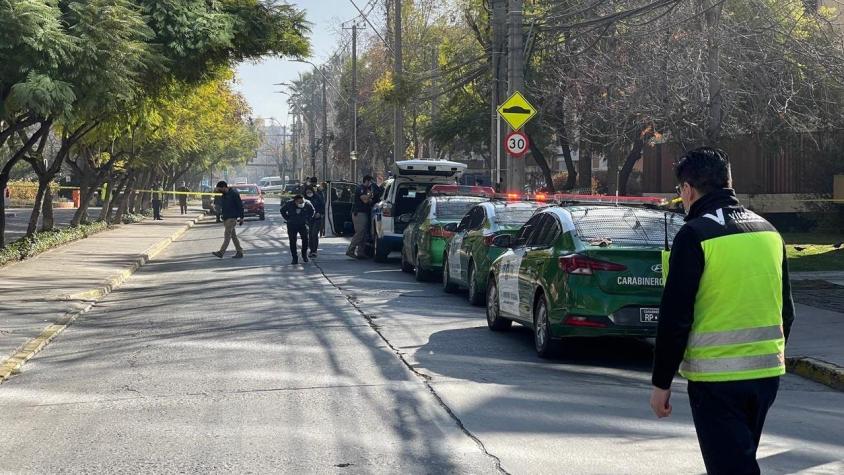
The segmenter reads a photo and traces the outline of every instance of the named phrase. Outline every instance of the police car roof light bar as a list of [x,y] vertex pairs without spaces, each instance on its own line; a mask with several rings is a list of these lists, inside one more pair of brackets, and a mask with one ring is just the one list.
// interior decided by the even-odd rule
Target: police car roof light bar
[[469,196],[493,198],[496,194],[494,189],[492,187],[442,184],[432,186],[429,194],[433,196]]
[[640,205],[661,206],[665,204],[665,199],[658,197],[630,196],[588,195],[575,194],[557,194],[553,197],[562,203],[568,204],[589,203],[615,204],[634,205]]

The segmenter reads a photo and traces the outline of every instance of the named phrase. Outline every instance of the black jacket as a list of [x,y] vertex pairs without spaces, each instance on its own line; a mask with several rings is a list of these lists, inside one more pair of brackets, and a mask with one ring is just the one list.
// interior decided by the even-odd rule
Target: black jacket
[[304,201],[304,208],[297,208],[295,201],[291,200],[282,206],[280,211],[287,224],[288,230],[295,229],[299,229],[307,226],[312,220],[315,212],[312,204],[307,200]]
[[[661,303],[652,377],[653,385],[667,390],[683,359],[693,322],[695,301],[704,270],[705,260],[701,242],[727,230],[704,215],[719,214],[728,216],[745,211],[731,189],[723,189],[705,195],[693,204],[685,219],[686,223],[677,234],[673,242],[669,265],[669,271]],[[787,340],[794,318],[794,308],[789,280],[787,259],[783,248],[782,269],[783,307],[782,311],[783,331]],[[773,230],[772,226],[764,221],[754,225]],[[742,229],[737,229],[732,232],[755,231],[749,224]],[[735,280],[745,276],[736,275]]]
[[227,192],[223,193],[220,199],[221,214],[223,219],[244,219],[244,210],[241,198],[239,194],[236,190],[229,188]]
[[[355,192],[354,196],[353,213],[370,213],[373,206],[379,199],[381,192],[377,185],[373,184],[368,188],[362,185],[358,186]],[[365,195],[370,195],[371,199],[369,203],[364,203],[361,198]]]
[[321,192],[316,190],[311,198],[306,198],[306,200],[310,201],[313,206],[316,214],[325,215],[325,201]]

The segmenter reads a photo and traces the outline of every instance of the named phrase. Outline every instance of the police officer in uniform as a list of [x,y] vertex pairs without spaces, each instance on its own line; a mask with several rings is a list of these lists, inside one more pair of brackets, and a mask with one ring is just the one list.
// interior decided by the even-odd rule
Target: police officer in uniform
[[659,418],[671,415],[670,387],[677,369],[688,381],[688,395],[707,474],[760,474],[756,454],[767,412],[775,400],[781,375],[785,374],[784,349],[794,317],[794,312],[783,240],[773,226],[761,217],[741,206],[733,191],[728,156],[721,150],[704,147],[689,152],[677,163],[675,171],[679,183],[678,190],[687,214],[686,222],[674,239],[660,311],[652,377],[651,407]]
[[315,213],[313,205],[300,194],[293,197],[294,198],[283,205],[280,211],[282,216],[286,222],[290,248],[292,256],[292,264],[298,264],[297,241],[297,237],[301,235],[302,247],[301,251],[303,262],[309,262],[308,252],[309,226]]

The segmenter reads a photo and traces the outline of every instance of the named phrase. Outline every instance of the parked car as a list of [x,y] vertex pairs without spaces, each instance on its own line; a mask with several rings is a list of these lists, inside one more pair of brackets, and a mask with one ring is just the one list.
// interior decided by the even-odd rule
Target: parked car
[[496,192],[491,188],[450,185],[435,185],[431,189],[428,197],[420,205],[414,213],[404,214],[398,217],[397,223],[408,223],[403,232],[402,270],[407,272],[414,271],[417,281],[427,280],[442,269],[446,246],[453,233],[445,228],[450,224],[457,224],[470,208],[493,197]]
[[544,358],[553,352],[556,341],[569,336],[591,337],[602,336],[655,337],[659,316],[659,306],[663,288],[662,253],[670,244],[684,222],[681,216],[671,212],[601,203],[550,207],[537,212],[515,235],[501,235],[494,238],[492,244],[506,251],[492,264],[488,278],[487,295],[487,322],[490,329],[497,331],[508,329],[514,321],[533,328],[536,352]]
[[465,170],[467,166],[463,163],[441,160],[407,160],[394,163],[392,171],[393,177],[383,182],[380,200],[373,206],[371,235],[375,262],[384,262],[390,253],[402,250],[403,234],[408,222],[397,222],[396,217],[415,212],[419,205],[427,198],[429,189],[436,184],[452,184]]
[[244,216],[256,216],[261,220],[265,220],[265,210],[264,195],[260,187],[254,184],[235,184],[230,186],[240,194],[244,209]]
[[474,205],[458,224],[449,224],[444,229],[455,232],[444,252],[442,278],[444,290],[449,293],[462,288],[468,288],[468,299],[474,305],[483,305],[486,297],[486,285],[491,263],[505,252],[501,247],[492,246],[492,240],[497,236],[503,234],[514,234],[539,210],[549,205],[544,201],[524,201],[504,198]]

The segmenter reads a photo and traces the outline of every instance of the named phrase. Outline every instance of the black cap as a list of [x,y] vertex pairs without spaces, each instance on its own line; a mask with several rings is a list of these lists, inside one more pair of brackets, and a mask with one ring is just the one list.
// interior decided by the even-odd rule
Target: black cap
[[310,183],[318,183],[318,178],[315,176],[309,178]]
[[293,201],[299,200],[300,199],[304,199],[304,196],[300,194],[298,194],[293,197]]
[[371,175],[367,175],[363,177],[363,181],[373,181],[373,177]]
[[217,183],[216,187],[221,188],[227,187],[227,182],[222,180]]

